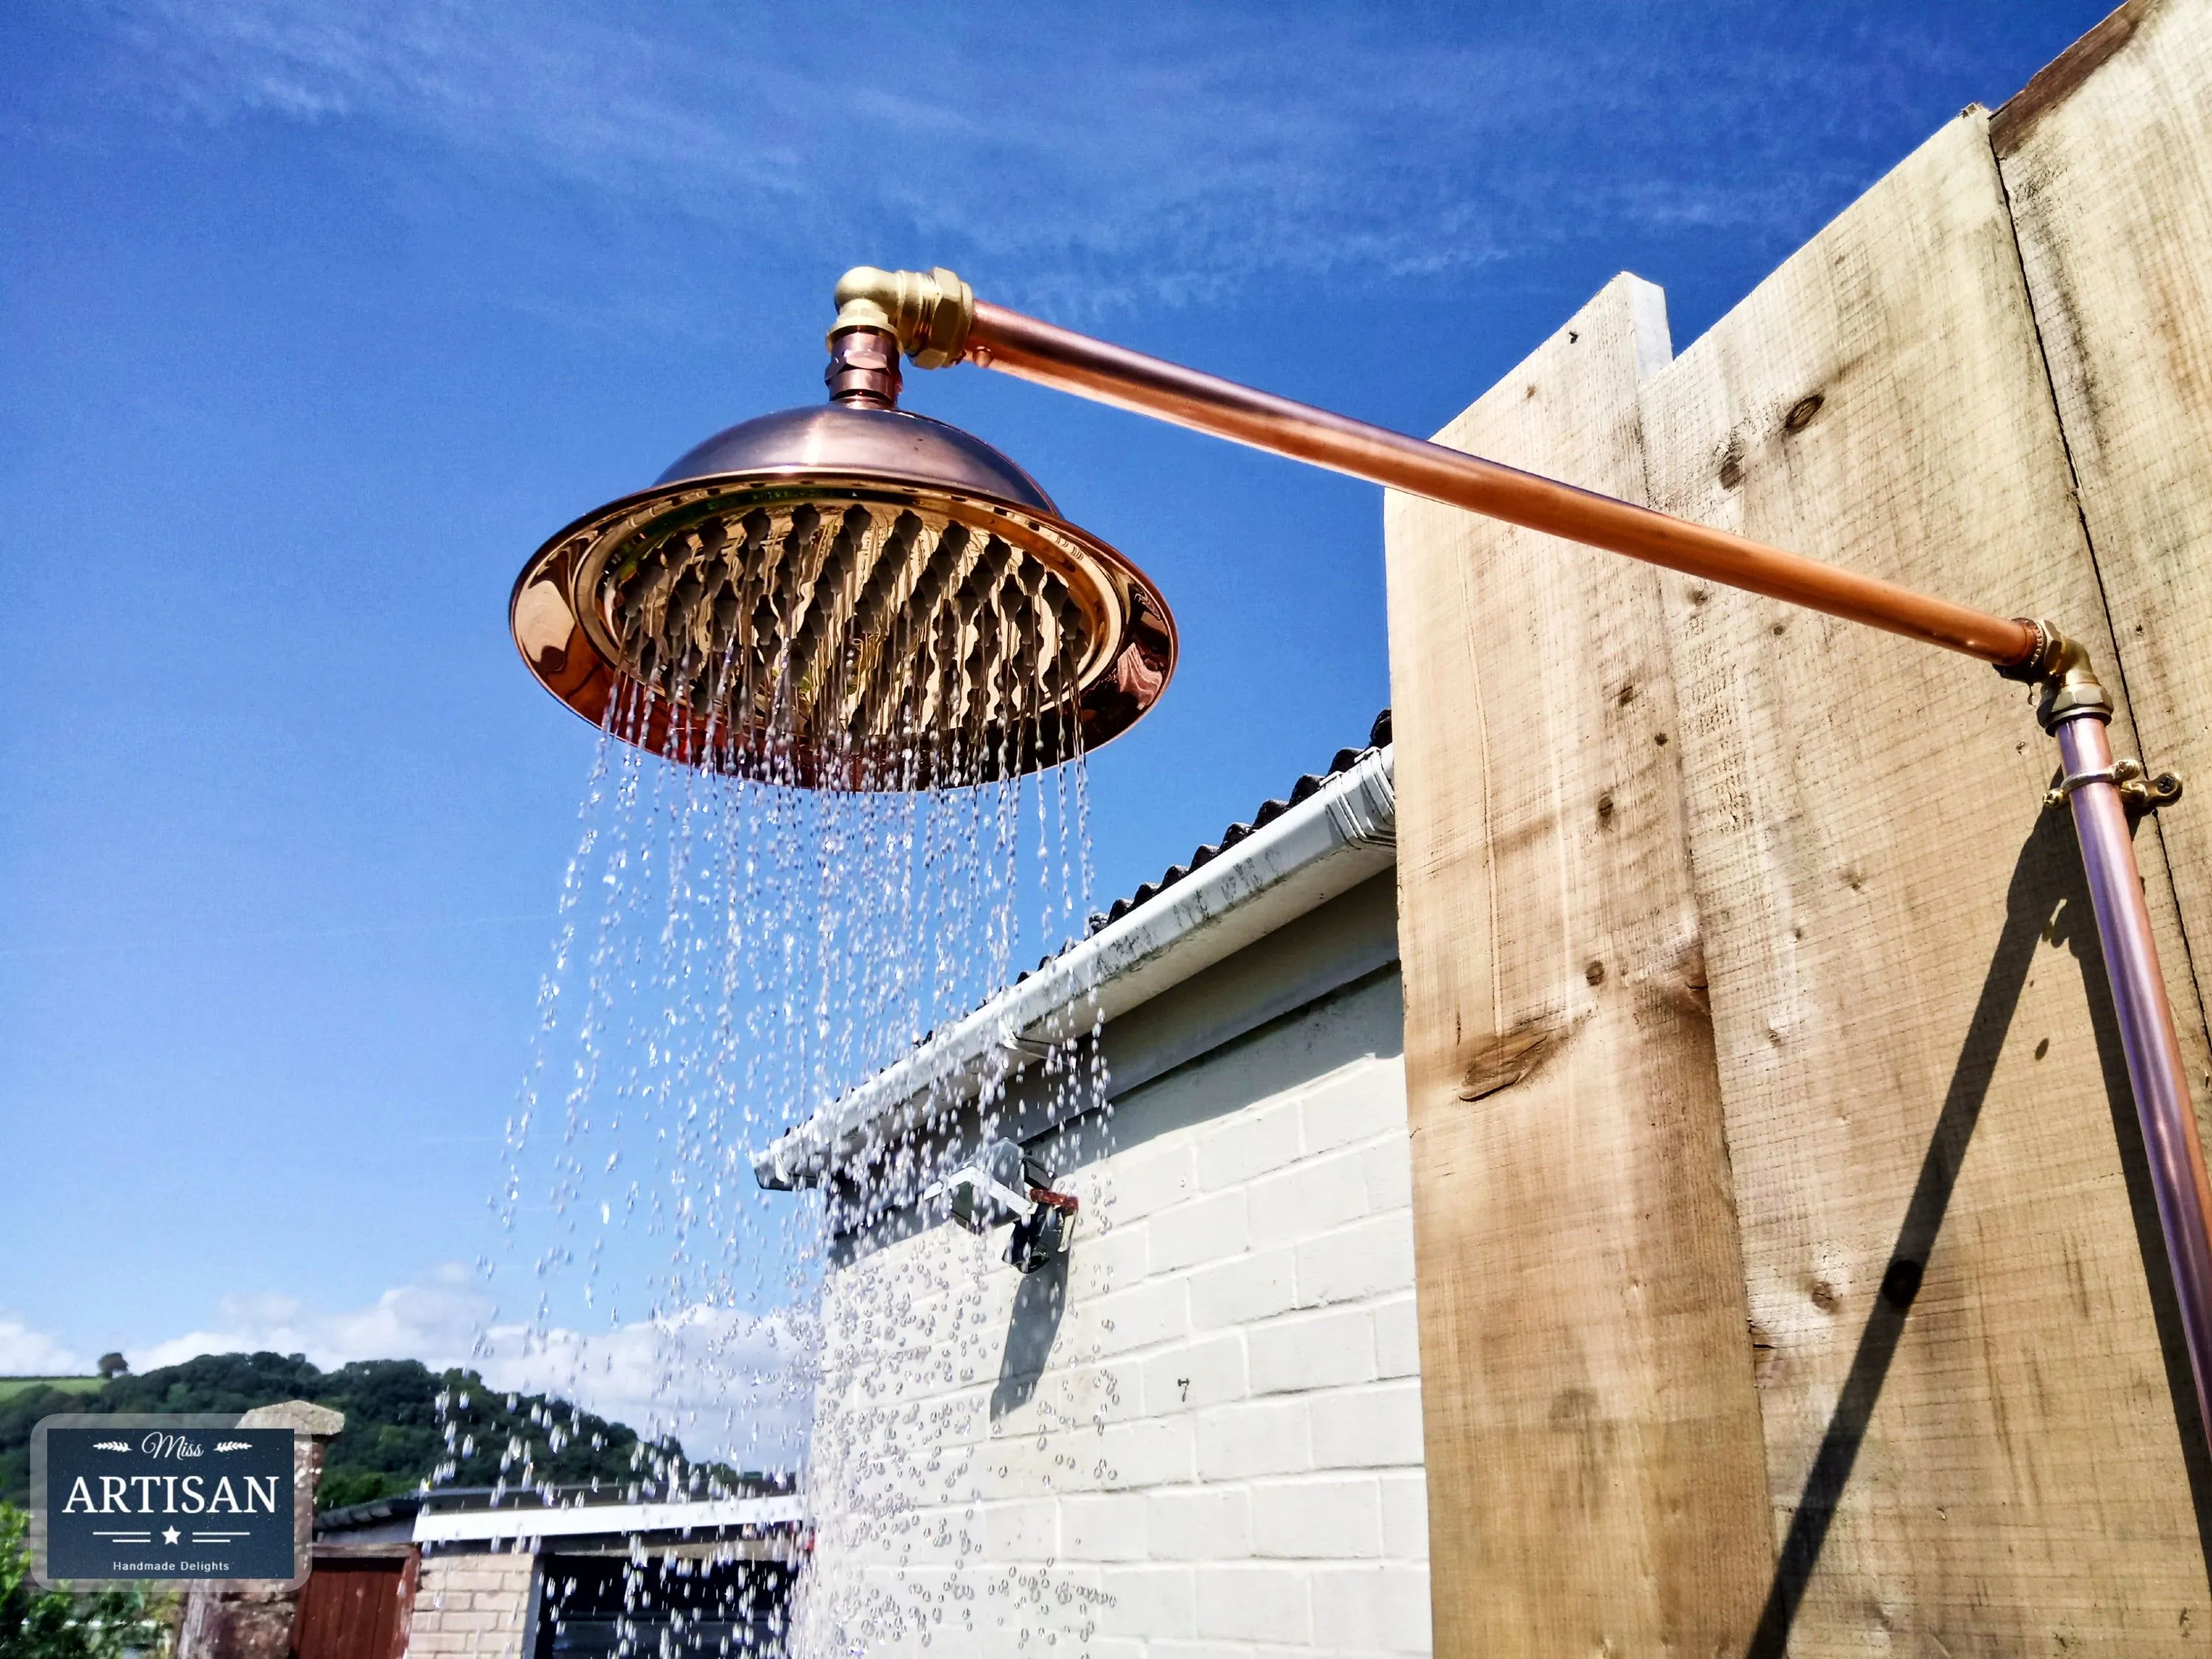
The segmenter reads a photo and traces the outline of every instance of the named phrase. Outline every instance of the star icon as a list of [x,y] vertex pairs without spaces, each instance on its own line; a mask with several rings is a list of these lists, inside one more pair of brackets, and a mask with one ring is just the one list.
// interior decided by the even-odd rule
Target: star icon
[[179,1540],[180,1534],[178,1529],[173,1526],[165,1529],[161,1535],[166,1545],[175,1546]]

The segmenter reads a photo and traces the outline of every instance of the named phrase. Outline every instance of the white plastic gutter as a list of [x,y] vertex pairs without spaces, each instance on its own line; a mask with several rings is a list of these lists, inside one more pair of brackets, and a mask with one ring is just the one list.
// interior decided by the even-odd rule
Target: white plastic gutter
[[416,1542],[440,1542],[534,1537],[640,1534],[798,1522],[805,1518],[804,1501],[797,1496],[658,1504],[545,1505],[522,1504],[489,1510],[418,1514],[413,1535]]
[[1097,1018],[1109,1023],[1393,866],[1395,854],[1392,750],[1370,750],[1310,796],[1085,939],[753,1155],[753,1167],[762,1187],[781,1189],[819,1184],[825,1175],[867,1154],[886,1151],[926,1122],[981,1096]]

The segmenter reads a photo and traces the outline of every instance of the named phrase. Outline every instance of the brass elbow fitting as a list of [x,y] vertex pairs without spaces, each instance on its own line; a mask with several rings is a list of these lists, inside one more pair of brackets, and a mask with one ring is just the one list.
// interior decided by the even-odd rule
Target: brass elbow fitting
[[934,368],[961,362],[975,313],[971,288],[950,270],[938,267],[928,272],[890,271],[863,265],[848,270],[838,282],[834,293],[839,313],[828,337],[834,353],[839,337],[854,330],[872,330],[891,336],[909,361],[921,368]]
[[2098,678],[2085,647],[2045,621],[2033,618],[2018,618],[2036,631],[2036,644],[2027,658],[1997,671],[2004,677],[2041,687],[2043,694],[2038,713],[2039,722],[2048,732],[2069,720],[2085,717],[2110,721],[2114,710],[2113,702]]

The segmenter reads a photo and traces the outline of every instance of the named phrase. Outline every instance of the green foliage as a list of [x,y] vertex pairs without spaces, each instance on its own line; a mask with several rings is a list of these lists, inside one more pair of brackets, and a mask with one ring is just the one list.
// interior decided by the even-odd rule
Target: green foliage
[[39,1588],[29,1577],[28,1516],[12,1505],[0,1502],[0,1659],[118,1659],[127,1651],[151,1652],[166,1646],[170,1597],[133,1588],[79,1595]]
[[644,1443],[629,1429],[543,1395],[510,1395],[487,1389],[477,1373],[457,1370],[437,1374],[412,1360],[363,1360],[325,1373],[297,1354],[213,1354],[141,1375],[118,1374],[88,1395],[37,1385],[0,1399],[0,1500],[27,1501],[29,1435],[41,1417],[63,1413],[233,1413],[298,1398],[343,1412],[347,1428],[331,1443],[317,1502],[325,1509],[413,1491],[427,1480],[465,1486],[562,1485],[644,1487],[647,1494],[666,1494],[670,1484],[728,1478],[726,1469],[690,1469],[673,1442]]

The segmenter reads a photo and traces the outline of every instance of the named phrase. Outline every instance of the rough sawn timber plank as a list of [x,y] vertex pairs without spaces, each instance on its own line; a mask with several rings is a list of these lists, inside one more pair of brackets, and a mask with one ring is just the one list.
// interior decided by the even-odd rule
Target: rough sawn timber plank
[[[2135,1146],[2131,1103],[2095,1029],[2102,976],[2069,835],[2040,802],[2054,760],[2021,693],[1970,660],[1671,575],[1663,580],[1682,717],[1680,743],[1754,1334],[1780,1565],[1754,1654],[2201,1652],[2207,1632],[2205,1571],[2123,1150]],[[2110,650],[1983,111],[1972,110],[1931,138],[1641,391],[1654,505],[2002,612],[2066,617],[2100,653]],[[2166,877],[2151,845],[2145,866],[2154,894]]]
[[[1735,1655],[1753,1627],[1772,1564],[1762,1450],[1696,913],[1691,896],[1671,731],[1676,725],[1655,573],[1642,566],[1413,498],[1393,495],[1387,510],[1402,958],[1436,1643],[1438,1656]],[[1644,494],[1636,380],[1667,358],[1663,299],[1654,287],[1623,276],[1441,434],[1440,441],[1635,500]]]
[[2180,929],[2161,933],[2160,957],[2192,1065],[2201,1121],[2212,1090],[2203,1060],[2206,952],[2212,950],[2212,4],[2202,0],[2137,1],[2115,13],[1991,121],[2035,313],[2136,726],[2153,769],[2177,769],[2197,793],[2137,837],[2163,848],[2179,902]]

